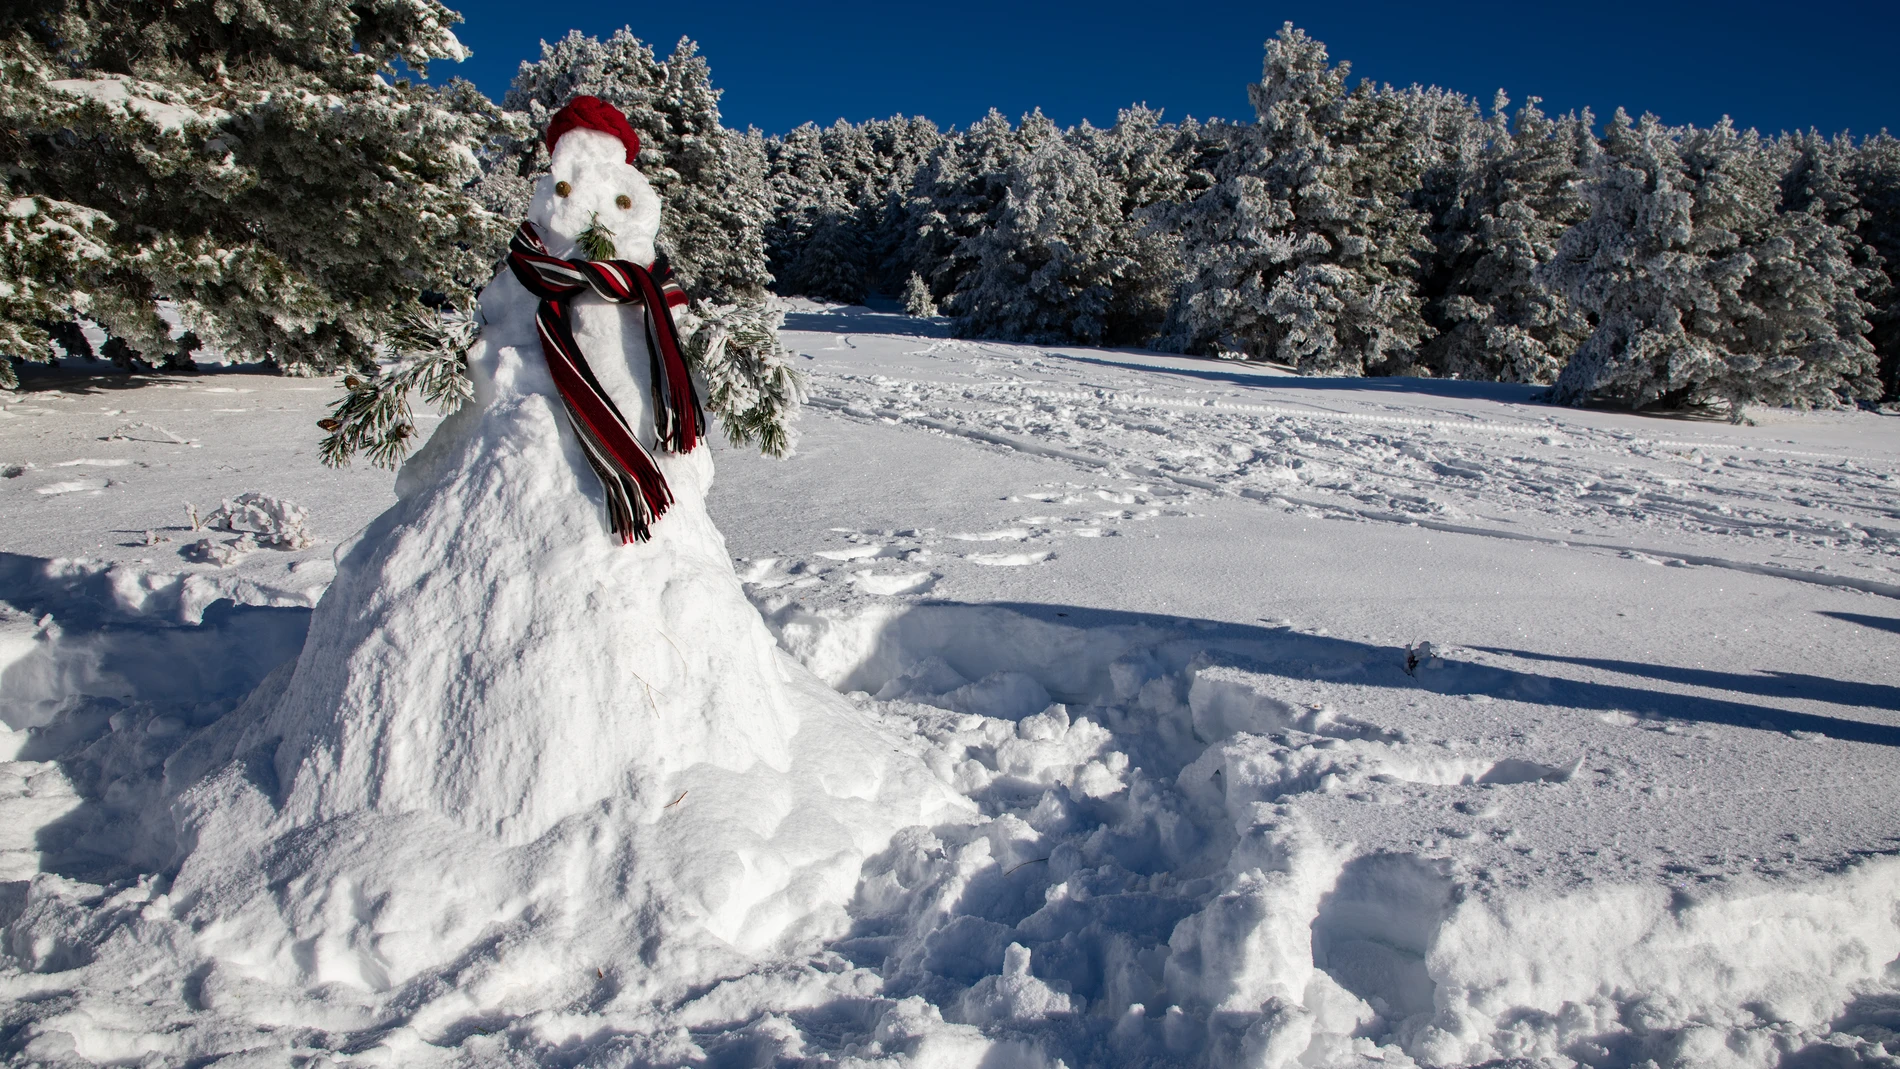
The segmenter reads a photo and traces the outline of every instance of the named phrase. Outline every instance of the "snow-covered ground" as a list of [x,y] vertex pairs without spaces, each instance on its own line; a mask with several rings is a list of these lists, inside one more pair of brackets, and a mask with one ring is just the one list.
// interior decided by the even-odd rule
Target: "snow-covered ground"
[[[336,544],[394,501],[388,472],[318,467],[315,426],[332,384],[228,372],[117,390],[98,381],[38,376],[0,401],[0,696],[15,760],[0,766],[0,1052],[18,1061],[439,1064],[1384,1065],[1900,1065],[1900,657],[1900,419],[1867,412],[1754,412],[1755,426],[1550,408],[1523,388],[1420,380],[1304,380],[1257,367],[1124,351],[1043,348],[951,340],[932,322],[801,304],[785,334],[813,385],[797,456],[781,463],[723,447],[711,503],[750,595],[784,647],[896,733],[979,811],[972,821],[906,831],[864,865],[845,936],[657,1006],[575,997],[528,1014],[464,1000],[445,1017],[440,975],[390,996],[373,1022],[311,1011],[343,997],[315,986],[300,1005],[194,972],[114,975],[112,941],[175,904],[140,832],[166,758],[297,650]],[[188,525],[248,491],[298,503],[312,544]]]

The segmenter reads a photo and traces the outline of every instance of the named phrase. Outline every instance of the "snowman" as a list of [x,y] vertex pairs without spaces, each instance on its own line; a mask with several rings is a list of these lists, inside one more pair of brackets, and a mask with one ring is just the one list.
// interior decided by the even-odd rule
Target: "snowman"
[[369,1008],[455,962],[483,961],[499,975],[552,978],[501,987],[481,1012],[530,1012],[613,976],[618,999],[658,998],[770,954],[800,953],[841,932],[860,864],[904,827],[967,819],[970,806],[931,775],[898,738],[779,650],[736,579],[722,538],[704,506],[714,467],[670,308],[683,300],[656,249],[661,202],[633,164],[639,140],[616,109],[583,97],[556,114],[547,134],[552,156],[503,270],[481,295],[482,331],[468,358],[475,398],[443,423],[398,475],[398,502],[337,551],[338,575],[317,607],[301,657],[268,679],[226,726],[172,762],[182,856],[173,896],[186,895],[202,952],[249,983],[356,993]]

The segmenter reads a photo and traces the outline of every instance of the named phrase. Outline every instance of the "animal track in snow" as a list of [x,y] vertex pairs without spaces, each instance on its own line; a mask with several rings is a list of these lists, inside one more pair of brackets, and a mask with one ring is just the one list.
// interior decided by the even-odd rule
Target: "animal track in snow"
[[824,550],[815,552],[814,556],[835,561],[847,561],[871,559],[894,554],[885,546],[874,544],[860,544],[837,550]]

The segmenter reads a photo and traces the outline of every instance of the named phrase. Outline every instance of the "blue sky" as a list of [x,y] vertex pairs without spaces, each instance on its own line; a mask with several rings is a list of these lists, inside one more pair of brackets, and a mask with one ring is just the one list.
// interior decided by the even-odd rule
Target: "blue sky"
[[696,39],[708,58],[727,125],[781,133],[802,122],[922,114],[944,125],[966,125],[995,106],[1013,118],[1037,105],[1060,124],[1113,122],[1117,108],[1139,101],[1166,110],[1167,115],[1251,119],[1243,85],[1259,78],[1263,43],[1289,18],[1353,65],[1354,75],[1397,84],[1438,84],[1489,101],[1493,90],[1544,97],[1546,111],[1590,107],[1602,118],[1619,105],[1673,122],[1713,123],[1725,114],[1764,131],[1803,128],[1900,131],[1900,0],[1788,3],[1641,3],[1613,0],[1589,4],[1384,2],[1143,4],[973,0],[937,5],[873,3],[526,4],[493,0],[445,0],[467,19],[457,32],[477,55],[465,65],[438,64],[434,78],[459,73],[499,99],[520,61],[538,56],[538,43],[575,29],[604,37],[625,24],[664,55],[682,34]]

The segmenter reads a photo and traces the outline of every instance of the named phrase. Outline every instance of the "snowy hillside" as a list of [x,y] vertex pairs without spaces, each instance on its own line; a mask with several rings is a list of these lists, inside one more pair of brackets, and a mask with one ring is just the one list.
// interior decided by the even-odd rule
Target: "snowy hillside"
[[[754,605],[785,647],[975,805],[968,820],[903,831],[860,872],[845,932],[661,1002],[637,997],[633,973],[692,975],[692,962],[589,959],[611,937],[574,930],[571,975],[509,977],[505,932],[450,967],[409,977],[268,985],[206,960],[149,829],[166,764],[298,650],[337,545],[394,501],[387,472],[318,467],[314,422],[334,394],[328,382],[225,373],[109,389],[97,380],[40,376],[0,399],[0,712],[7,722],[0,785],[0,1053],[20,1064],[387,1064],[1092,1066],[1113,1065],[1872,1065],[1900,1065],[1900,847],[1894,778],[1900,734],[1900,418],[1872,413],[1759,410],[1746,426],[1541,406],[1532,387],[1406,379],[1302,379],[1252,365],[1144,353],[950,340],[939,322],[801,302],[784,336],[813,385],[796,456],[782,462],[721,448],[710,504]],[[249,492],[303,507],[231,508],[203,531],[188,526]]]

